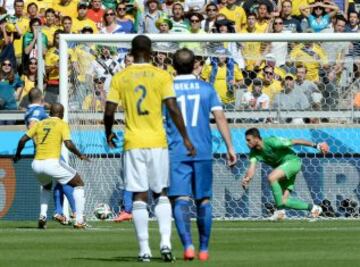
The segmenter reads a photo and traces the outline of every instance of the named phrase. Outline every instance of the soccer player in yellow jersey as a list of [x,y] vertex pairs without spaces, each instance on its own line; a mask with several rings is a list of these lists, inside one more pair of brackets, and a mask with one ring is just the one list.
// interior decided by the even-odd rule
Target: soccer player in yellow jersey
[[167,72],[151,65],[151,40],[143,35],[138,35],[132,41],[131,53],[135,59],[133,64],[113,76],[105,109],[104,120],[106,135],[109,146],[114,146],[114,140],[115,136],[112,132],[115,111],[120,100],[125,112],[124,159],[124,170],[126,191],[134,192],[133,201],[133,219],[140,248],[139,261],[150,262],[151,252],[149,245],[148,223],[149,217],[147,206],[147,193],[150,188],[156,200],[155,212],[159,225],[159,231],[161,236],[160,251],[164,261],[173,261],[170,238],[171,234],[171,206],[165,190],[169,185],[169,164],[166,135],[163,124],[162,113],[162,105],[165,104],[173,120],[182,136],[185,145],[190,155],[195,155],[195,150],[188,137],[181,113],[177,107],[172,78]]
[[16,154],[14,158],[14,163],[21,159],[21,153],[27,141],[33,139],[36,146],[35,158],[32,164],[32,168],[42,186],[40,193],[40,199],[41,207],[39,223],[39,228],[46,228],[46,223],[48,204],[51,193],[52,178],[62,184],[67,184],[74,187],[74,195],[76,211],[76,222],[73,228],[85,228],[85,224],[83,216],[85,202],[84,191],[84,184],[79,174],[72,168],[64,162],[60,160],[61,146],[63,142],[69,150],[82,160],[88,160],[86,156],[81,154],[71,140],[69,125],[62,120],[64,112],[64,107],[60,104],[56,103],[51,106],[50,113],[50,117],[35,124],[20,140],[18,144]]

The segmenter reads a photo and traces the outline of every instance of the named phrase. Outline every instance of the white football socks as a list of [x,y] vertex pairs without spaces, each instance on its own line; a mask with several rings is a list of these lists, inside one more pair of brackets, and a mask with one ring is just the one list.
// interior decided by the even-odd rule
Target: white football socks
[[83,217],[85,203],[84,188],[81,186],[77,186],[79,187],[74,187],[74,191],[73,194],[75,202],[76,214],[76,224],[83,224],[84,222],[84,215]]
[[170,202],[167,196],[160,196],[158,199],[157,205],[155,207],[155,214],[157,218],[159,226],[159,230],[161,237],[160,248],[167,246],[167,247],[171,249],[171,240],[170,242],[171,237],[172,215],[172,211]]
[[133,220],[139,245],[140,249],[139,256],[141,256],[145,254],[149,254],[151,257],[151,251],[149,245],[149,237],[148,228],[149,214],[147,209],[147,205],[145,202],[141,201],[134,201],[133,204]]
[[43,216],[47,218],[48,205],[51,195],[51,190],[48,190],[46,189],[42,186],[40,186],[40,216]]

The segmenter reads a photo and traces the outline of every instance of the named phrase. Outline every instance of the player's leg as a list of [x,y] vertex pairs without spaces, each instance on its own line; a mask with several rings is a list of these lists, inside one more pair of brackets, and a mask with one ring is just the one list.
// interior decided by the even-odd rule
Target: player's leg
[[139,245],[139,252],[138,257],[139,261],[150,261],[151,256],[151,252],[149,244],[149,238],[148,227],[149,215],[147,207],[147,201],[148,197],[147,193],[149,188],[148,175],[146,161],[146,153],[144,149],[135,149],[131,150],[125,151],[124,156],[124,165],[125,187],[127,191],[133,192],[133,220]]
[[63,193],[66,197],[69,203],[71,209],[74,215],[75,213],[76,215],[76,206],[74,196],[74,188],[72,186],[65,184],[63,186],[62,184],[63,192]]
[[172,207],[176,228],[184,249],[184,260],[194,260],[195,254],[194,247],[191,234],[191,208],[192,202],[190,197],[192,196],[192,188],[193,166],[193,162],[186,162],[170,161],[170,185],[168,190],[168,194],[172,201]]
[[74,177],[66,184],[72,187],[73,187],[73,194],[75,202],[75,208],[76,212],[74,228],[78,228],[81,229],[86,227],[86,225],[84,219],[85,198],[84,189],[84,183],[82,179],[78,173],[76,173]]
[[156,204],[154,212],[158,222],[161,239],[160,244],[160,250],[162,257],[164,261],[173,261],[173,258],[171,250],[171,237],[172,215],[171,206],[166,190],[169,186],[169,159],[168,150],[163,148],[156,148],[154,149],[150,149],[146,151],[147,155],[147,167],[149,178],[149,186],[155,196]]
[[210,160],[198,161],[194,163],[194,193],[196,201],[197,211],[197,223],[199,234],[199,259],[203,261],[208,260],[209,256],[208,250],[210,237],[211,233],[212,223],[212,206],[210,200],[212,196],[212,183],[213,179],[212,168],[212,161]]
[[62,185],[58,183],[57,182],[53,190],[54,203],[55,209],[55,210],[53,218],[56,221],[62,224],[67,224],[67,220],[65,216],[63,214],[63,206],[64,194]]
[[45,173],[44,170],[45,165],[46,167],[46,162],[42,160],[34,160],[32,163],[32,168],[37,178],[41,185],[40,188],[40,214],[38,224],[38,228],[42,229],[46,229],[47,219],[48,204],[51,196],[52,180],[51,176]]
[[119,222],[128,221],[132,220],[132,216],[133,200],[133,193],[124,189],[122,193],[123,195],[121,211],[120,211],[118,216],[114,219],[114,222]]

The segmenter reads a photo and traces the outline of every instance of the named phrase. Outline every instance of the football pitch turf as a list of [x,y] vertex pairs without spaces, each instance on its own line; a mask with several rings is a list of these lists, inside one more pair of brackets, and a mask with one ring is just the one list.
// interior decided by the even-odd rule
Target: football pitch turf
[[[151,263],[140,263],[136,261],[138,249],[132,224],[128,222],[117,224],[109,222],[102,222],[90,223],[94,227],[84,230],[75,230],[70,227],[60,225],[54,222],[50,222],[47,230],[36,230],[36,222],[16,222],[0,221],[0,266],[72,266],[76,267],[107,266],[163,266],[167,265],[176,266],[236,266],[297,267],[318,266],[331,267],[360,266],[360,222],[356,220],[340,221],[318,221],[314,222],[302,221],[269,222],[263,221],[214,221],[210,251],[210,260],[205,263],[195,260],[191,262],[184,262],[182,258],[182,251],[179,239],[173,226],[173,243],[174,253],[177,258],[176,263],[163,263],[160,258],[159,251],[159,236],[156,222],[150,222],[150,235],[153,258]],[[197,236],[194,223],[193,228],[194,241],[197,241]]]

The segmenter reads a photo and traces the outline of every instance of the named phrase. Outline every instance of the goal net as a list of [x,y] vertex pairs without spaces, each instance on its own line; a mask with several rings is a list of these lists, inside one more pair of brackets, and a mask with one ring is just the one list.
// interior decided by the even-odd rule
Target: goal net
[[[322,156],[313,148],[297,146],[293,148],[302,160],[302,168],[296,179],[294,195],[310,203],[320,204],[323,208],[325,217],[336,218],[357,217],[359,213],[359,200],[360,136],[359,132],[360,106],[360,52],[356,48],[360,39],[357,34],[251,34],[233,35],[229,34],[185,35],[149,35],[153,42],[153,64],[166,70],[173,75],[172,55],[179,47],[187,47],[193,50],[196,56],[195,76],[213,84],[224,105],[238,159],[237,165],[231,169],[226,166],[225,143],[213,124],[213,169],[214,173],[213,196],[213,214],[216,219],[258,219],[270,217],[274,211],[274,202],[267,179],[271,169],[264,164],[258,164],[256,174],[249,188],[245,191],[240,185],[248,164],[248,150],[244,137],[245,130],[250,127],[258,127],[264,137],[277,136],[295,139],[306,139],[315,142],[327,142],[331,148],[328,156]],[[132,58],[127,54],[132,35],[61,35],[60,56],[60,100],[66,107],[66,115],[71,127],[73,140],[81,151],[90,157],[91,163],[83,162],[69,154],[69,162],[81,175],[85,181],[86,207],[86,216],[93,218],[93,208],[100,203],[107,203],[115,213],[119,211],[122,201],[123,182],[122,175],[122,148],[124,115],[120,108],[116,114],[115,130],[119,138],[118,149],[109,149],[106,143],[102,118],[105,102],[112,75],[131,64]],[[308,216],[305,212],[288,210],[286,216],[290,218],[302,218]]]

